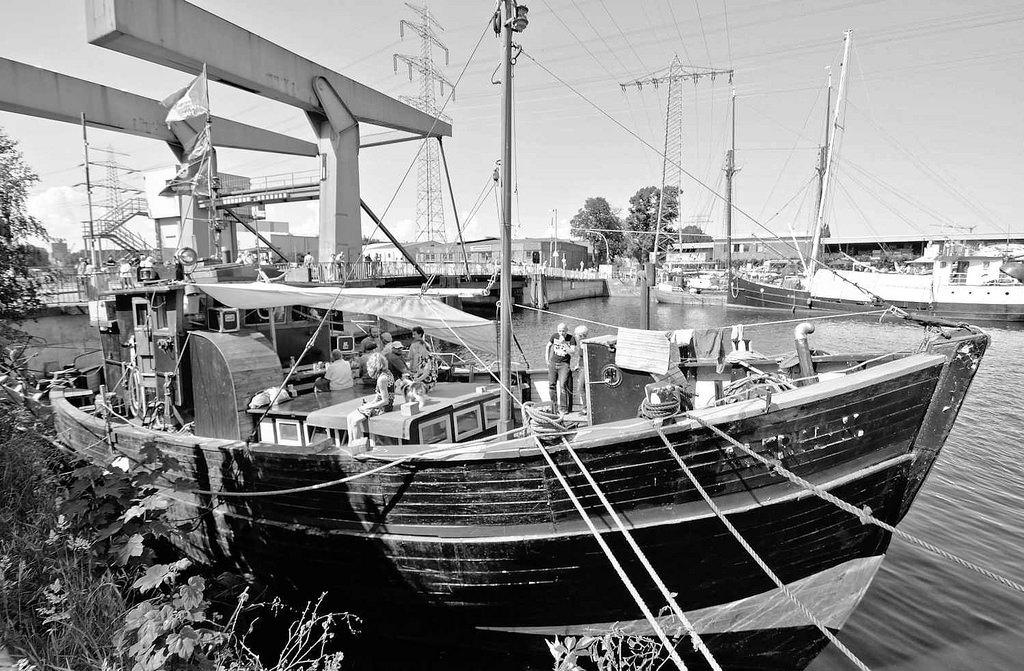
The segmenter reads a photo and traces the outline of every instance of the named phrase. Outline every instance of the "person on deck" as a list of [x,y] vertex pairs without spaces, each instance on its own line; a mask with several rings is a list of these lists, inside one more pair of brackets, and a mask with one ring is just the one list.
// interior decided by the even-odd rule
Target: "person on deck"
[[350,413],[347,418],[349,437],[349,444],[354,455],[369,450],[368,440],[365,436],[368,429],[368,418],[374,416],[382,414],[393,409],[395,386],[395,379],[388,369],[388,365],[384,355],[374,351],[370,356],[367,365],[367,374],[376,380],[375,388],[376,392],[374,398],[364,403],[358,408]]
[[375,348],[382,349],[384,344],[381,339],[381,335],[378,326],[371,326],[369,332],[369,336],[360,341],[360,352],[365,352],[369,350],[370,343],[374,344]]
[[370,377],[368,371],[368,364],[373,354],[380,354],[380,352],[376,342],[370,342],[367,346],[366,352],[359,359],[358,372],[359,370],[359,377],[365,379]]
[[384,354],[388,364],[391,373],[397,379],[409,374],[410,370],[403,357],[404,345],[399,341],[393,341],[384,346]]
[[571,358],[576,351],[577,343],[573,335],[569,334],[567,324],[559,323],[557,327],[557,332],[550,337],[545,349],[545,360],[548,366],[548,384],[552,409],[560,408],[562,412],[567,413],[572,411],[572,379],[570,367]]
[[334,349],[331,353],[331,362],[325,370],[324,377],[330,384],[329,390],[334,391],[352,388],[354,384],[351,365],[348,361],[344,359],[343,354],[340,350]]
[[571,374],[573,383],[574,397],[581,409],[585,409],[586,403],[586,380],[584,374],[582,341],[588,337],[589,331],[586,325],[581,324],[575,327],[573,336],[577,343],[577,353],[572,357]]
[[425,334],[423,328],[415,325],[412,329],[412,341],[409,348],[409,367],[412,373],[414,382],[422,382],[428,391],[433,388],[437,380],[437,365],[436,358],[424,338]]

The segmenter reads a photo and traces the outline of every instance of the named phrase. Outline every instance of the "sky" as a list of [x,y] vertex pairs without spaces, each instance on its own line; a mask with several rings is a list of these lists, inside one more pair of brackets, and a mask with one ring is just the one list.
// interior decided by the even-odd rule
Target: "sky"
[[[854,32],[828,223],[834,236],[920,235],[935,238],[965,232],[1024,235],[1015,191],[1024,172],[1024,128],[1019,122],[1024,96],[1024,4],[1007,0],[564,0],[527,0],[530,26],[515,38],[524,50],[515,64],[514,236],[568,236],[569,221],[588,197],[603,196],[625,216],[630,198],[640,187],[662,184],[666,86],[620,86],[664,71],[676,55],[685,66],[735,70],[731,87],[727,77],[683,83],[682,220],[717,236],[724,235],[723,165],[731,134],[730,95],[734,90],[736,164],[734,233],[768,236],[806,232],[814,216],[816,155],[824,137],[827,67],[837,89],[845,29]],[[453,100],[437,94],[455,129],[445,146],[458,212],[468,239],[498,234],[498,202],[490,180],[501,151],[499,67],[501,44],[489,26],[495,3],[482,0],[430,1],[451,61],[435,49],[435,63],[457,88]],[[418,95],[419,83],[410,81],[404,65],[395,71],[393,53],[417,55],[421,47],[413,32],[400,39],[399,23],[418,19],[404,2],[341,0],[195,0],[199,6],[296,53],[394,97]],[[189,83],[190,75],[86,43],[84,0],[0,0],[5,18],[0,56],[158,99]],[[81,249],[81,223],[86,217],[81,129],[75,125],[0,112],[0,126],[18,142],[28,164],[40,177],[28,205],[55,237],[67,237],[72,249]],[[361,196],[403,240],[416,238],[416,141],[360,151]],[[315,139],[301,111],[211,82],[212,113],[308,140]],[[116,162],[141,172],[171,166],[174,157],[162,142],[90,128],[91,160]],[[255,177],[316,170],[317,160],[235,150],[219,150],[220,170]],[[318,205],[314,202],[267,207],[267,219],[290,222],[293,234],[316,234]],[[449,239],[456,238],[452,205],[445,191],[445,222]],[[142,187],[138,174],[122,173],[121,182]],[[93,166],[93,180],[106,178],[105,168]],[[101,210],[105,195],[98,188],[93,195]]]

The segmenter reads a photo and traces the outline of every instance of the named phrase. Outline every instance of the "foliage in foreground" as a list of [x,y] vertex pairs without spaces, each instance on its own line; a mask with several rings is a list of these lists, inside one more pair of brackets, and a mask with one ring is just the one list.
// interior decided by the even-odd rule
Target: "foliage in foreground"
[[342,654],[328,652],[336,624],[352,622],[333,613],[321,614],[321,603],[310,604],[292,623],[285,646],[269,666],[245,641],[263,604],[250,604],[244,591],[224,618],[215,615],[210,596],[211,577],[173,550],[170,540],[196,520],[171,520],[168,514],[168,501],[157,491],[156,482],[186,488],[190,483],[180,475],[180,466],[151,445],[143,451],[144,463],[104,469],[72,461],[43,435],[50,430],[23,409],[0,401],[0,640],[24,658],[22,668],[98,669],[136,671],[230,669],[237,671],[310,668],[339,669]]

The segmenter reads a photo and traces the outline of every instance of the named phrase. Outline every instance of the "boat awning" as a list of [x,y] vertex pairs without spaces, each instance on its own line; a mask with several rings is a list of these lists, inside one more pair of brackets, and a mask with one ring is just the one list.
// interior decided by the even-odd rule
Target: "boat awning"
[[259,282],[246,283],[198,284],[191,285],[227,306],[248,309],[269,308],[295,305],[373,315],[405,328],[421,326],[426,334],[455,344],[466,345],[479,352],[497,355],[496,322],[468,314],[444,303],[441,298],[452,295],[463,296],[482,295],[481,290],[431,290],[424,294],[418,289],[299,287]]

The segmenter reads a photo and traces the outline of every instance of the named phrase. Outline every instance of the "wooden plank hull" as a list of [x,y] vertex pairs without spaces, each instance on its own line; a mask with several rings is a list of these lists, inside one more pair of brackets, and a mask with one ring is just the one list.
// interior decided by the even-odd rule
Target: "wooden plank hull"
[[[300,601],[328,592],[334,606],[363,615],[369,626],[411,637],[452,637],[464,644],[511,637],[542,649],[544,636],[585,633],[619,625],[649,634],[649,628],[538,450],[528,438],[504,442],[500,458],[478,454],[412,461],[345,484],[291,494],[219,499],[203,493],[173,492],[172,516],[199,517],[203,522],[186,540],[186,550],[198,558],[238,569]],[[947,340],[934,352],[780,395],[766,413],[761,399],[709,411],[708,419],[745,445],[889,523],[899,522],[937,455],[988,341],[984,334]],[[803,668],[826,643],[818,630],[801,618],[707,506],[650,423],[627,420],[579,432],[573,442],[586,466],[628,525],[645,554],[722,661],[761,660],[760,668]],[[667,439],[750,545],[786,583],[806,595],[827,627],[839,629],[863,594],[890,540],[887,533],[817,499],[693,422],[664,426]],[[56,422],[65,441],[99,463],[134,454],[149,440],[180,460],[203,491],[266,492],[324,483],[379,467],[380,461],[354,459],[331,447],[316,450],[152,433],[129,425],[114,426],[114,446],[104,445],[105,424],[56,398]],[[647,601],[659,608],[662,600],[565,449],[552,446],[553,459]]]

